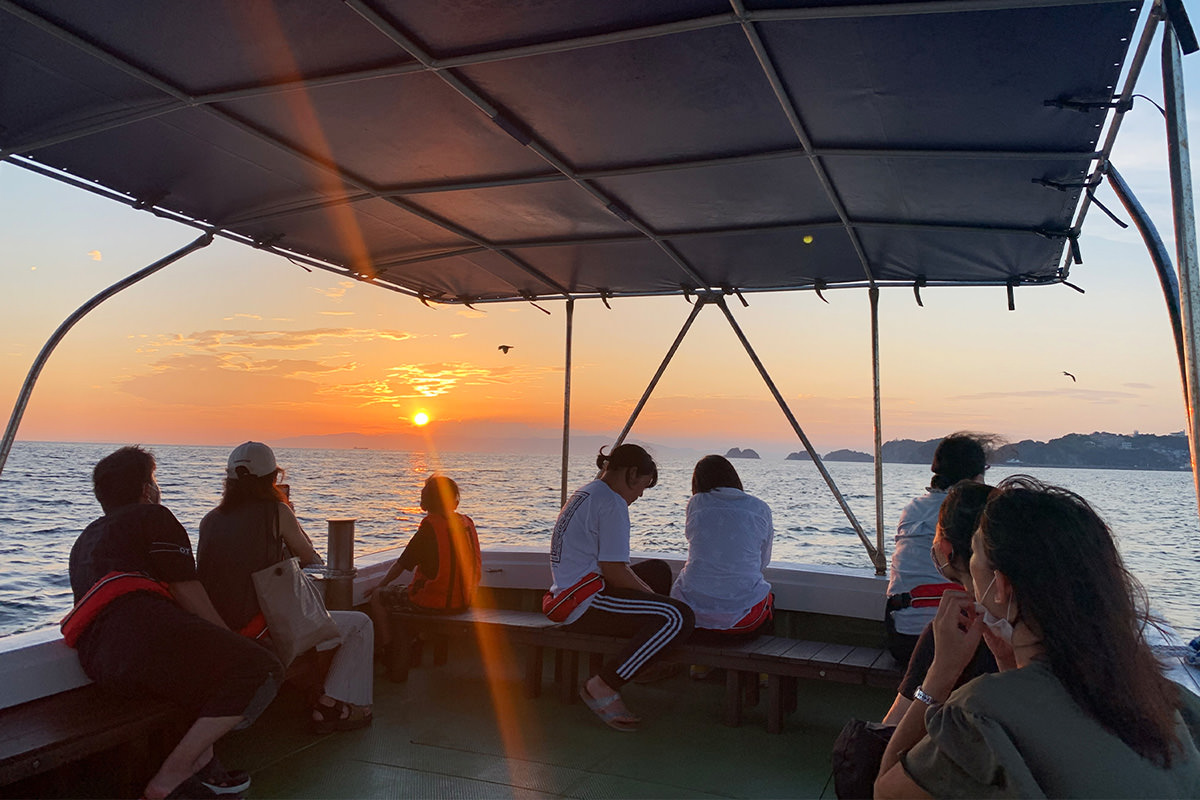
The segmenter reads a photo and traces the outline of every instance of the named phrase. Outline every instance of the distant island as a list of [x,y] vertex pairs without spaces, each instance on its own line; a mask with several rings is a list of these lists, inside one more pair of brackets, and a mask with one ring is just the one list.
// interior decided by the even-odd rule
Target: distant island
[[729,458],[756,459],[760,458],[759,454],[751,448],[741,449],[735,447],[728,450],[724,457]]
[[[1105,468],[1152,470],[1190,470],[1190,453],[1186,435],[1182,433],[1159,435],[1134,433],[1130,435],[1095,432],[1090,434],[1071,434],[1044,442],[1025,440],[1003,446],[994,454],[992,463],[1016,466]],[[935,450],[941,438],[922,441],[903,439],[889,441],[882,446],[882,461],[890,463],[930,464]],[[844,449],[831,452],[822,457],[827,461],[854,462],[869,462],[873,460],[870,454]],[[787,455],[787,460],[808,460],[808,454],[804,451]]]

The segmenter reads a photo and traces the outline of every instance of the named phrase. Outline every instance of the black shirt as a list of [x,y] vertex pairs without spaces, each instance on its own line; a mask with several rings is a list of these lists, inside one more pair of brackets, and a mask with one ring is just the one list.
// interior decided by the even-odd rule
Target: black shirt
[[282,544],[279,532],[279,502],[271,500],[247,503],[225,511],[215,509],[207,514],[200,524],[197,556],[199,577],[220,616],[236,632],[261,611],[251,574],[290,556]]
[[417,531],[407,545],[398,560],[399,572],[420,568],[424,575],[430,578],[437,575],[439,564],[437,537],[433,526],[426,517],[420,524]]
[[69,561],[70,580],[76,603],[99,580],[110,572],[143,572],[157,580],[170,583],[196,580],[195,562],[187,532],[165,506],[139,503],[123,506],[91,523],[78,538],[72,548]]

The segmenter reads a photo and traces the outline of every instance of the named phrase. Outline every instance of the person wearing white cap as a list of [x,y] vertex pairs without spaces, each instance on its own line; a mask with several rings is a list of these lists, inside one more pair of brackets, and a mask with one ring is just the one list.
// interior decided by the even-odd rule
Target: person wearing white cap
[[[258,603],[251,575],[285,557],[297,556],[304,567],[324,563],[299,523],[277,479],[282,473],[271,448],[260,442],[249,441],[237,446],[229,456],[222,502],[201,521],[197,554],[197,571],[216,608],[230,628],[246,636],[268,641],[269,633]],[[372,722],[374,634],[369,616],[357,611],[330,611],[341,636],[341,645],[318,646],[318,663],[329,662],[323,685],[312,690],[310,728],[319,733],[360,728]]]

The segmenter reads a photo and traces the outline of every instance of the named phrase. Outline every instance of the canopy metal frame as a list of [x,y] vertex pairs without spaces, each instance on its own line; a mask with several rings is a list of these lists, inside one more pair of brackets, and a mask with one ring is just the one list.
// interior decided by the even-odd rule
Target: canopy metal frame
[[[55,20],[13,0],[0,0],[0,10],[65,42],[70,46],[144,84],[163,98],[132,107],[62,119],[54,131],[34,138],[5,143],[0,158],[19,154],[30,158],[46,148],[187,109],[196,109],[324,173],[347,188],[317,201],[299,198],[208,222],[219,228],[278,219],[325,208],[374,200],[386,202],[468,243],[469,247],[342,265],[340,271],[436,302],[455,303],[593,297],[600,294],[572,289],[526,261],[516,251],[527,247],[632,241],[652,244],[678,267],[683,292],[720,288],[724,282],[711,280],[672,243],[694,235],[721,235],[725,232],[656,229],[621,204],[598,183],[604,178],[784,158],[808,160],[836,217],[795,223],[841,229],[860,262],[865,287],[904,285],[894,280],[881,281],[863,248],[859,235],[864,228],[905,227],[935,231],[1003,232],[1074,241],[1087,201],[1083,200],[1075,227],[1066,229],[993,225],[977,219],[932,222],[855,218],[849,212],[827,170],[828,159],[854,158],[1025,159],[1069,157],[1099,165],[1106,150],[1085,152],[1041,150],[969,150],[945,148],[823,146],[814,141],[773,56],[762,37],[761,26],[800,21],[859,20],[1119,3],[1123,0],[942,0],[938,2],[871,2],[749,10],[743,0],[730,0],[731,11],[589,35],[569,35],[520,46],[484,48],[447,57],[435,57],[430,47],[397,26],[373,0],[347,0],[346,5],[396,44],[397,63],[189,93],[179,84],[143,68],[129,58],[77,34]],[[720,28],[740,28],[796,139],[796,148],[643,164],[616,164],[600,170],[578,169],[537,135],[533,127],[462,75],[465,69],[545,55],[569,53]],[[448,86],[546,164],[546,171],[474,181],[453,181],[394,186],[380,185],[238,116],[222,104],[417,74],[430,75]],[[570,182],[630,228],[629,240],[608,237],[512,242],[486,237],[407,200],[412,197],[490,187],[515,186],[544,182]],[[533,292],[510,283],[512,295],[499,298],[450,295],[379,274],[394,266],[411,266],[478,252],[492,254],[536,281],[542,289]],[[1114,130],[1128,106],[1116,103],[1110,128]],[[1009,285],[1013,280],[974,280],[962,285]],[[781,285],[756,288],[771,291],[813,286]],[[1062,275],[1027,282],[1056,282],[1065,278],[1065,261]],[[634,291],[631,296],[673,293]],[[927,285],[958,285],[931,280]],[[476,269],[490,271],[476,260]]]
[[[1002,225],[966,215],[952,219],[887,218],[851,214],[828,167],[837,159],[937,159],[942,162],[1071,160],[1088,164],[1079,184],[1033,180],[1061,190],[1088,188],[1108,172],[1135,218],[1136,201],[1127,197],[1107,160],[1159,22],[1165,20],[1162,60],[1180,295],[1175,301],[1163,281],[1169,307],[1179,309],[1184,384],[1197,493],[1200,503],[1200,474],[1196,470],[1200,423],[1200,357],[1196,353],[1200,290],[1180,54],[1181,25],[1185,49],[1196,49],[1195,38],[1178,2],[1155,0],[1126,65],[1125,83],[1110,101],[1047,98],[1046,104],[1083,111],[1103,109],[1107,129],[1100,147],[1081,150],[927,147],[817,143],[763,35],[764,25],[807,20],[861,19],[1119,4],[1129,6],[1131,0],[942,0],[938,2],[875,2],[750,10],[744,0],[730,0],[731,11],[586,35],[553,37],[533,44],[491,47],[440,58],[381,11],[382,0],[345,0],[345,5],[396,45],[396,63],[228,87],[196,94],[33,9],[37,1],[0,0],[0,11],[51,36],[152,90],[159,99],[61,116],[50,129],[3,143],[0,159],[203,231],[198,240],[106,289],[70,316],[47,342],[27,376],[0,449],[1,472],[38,375],[57,343],[85,313],[112,295],[221,236],[283,256],[300,265],[346,275],[430,303],[487,303],[563,299],[566,311],[562,467],[562,499],[566,499],[569,448],[574,301],[617,296],[611,289],[570,287],[516,253],[550,247],[650,244],[678,269],[678,289],[638,286],[620,291],[622,298],[679,294],[697,297],[693,309],[618,438],[625,439],[702,307],[718,306],[865,546],[879,575],[886,566],[883,538],[880,375],[878,301],[883,286],[914,289],[939,286],[1004,286],[1010,296],[1017,285],[1065,283],[1070,264],[1079,261],[1077,238],[1092,198],[1090,192],[1081,193],[1070,225],[1040,226]],[[468,68],[719,28],[737,28],[745,39],[791,131],[795,145],[704,157],[615,162],[589,169],[572,164],[529,124],[464,75]],[[476,178],[391,183],[374,181],[241,117],[224,105],[239,101],[410,75],[427,75],[445,85],[539,159],[544,167]],[[876,542],[871,543],[730,310],[724,297],[762,292],[867,288],[870,304],[876,495]],[[174,210],[164,196],[136,197],[36,160],[42,151],[193,108],[300,163],[340,188],[317,198],[295,195],[209,221]],[[753,164],[782,164],[795,158],[808,162],[833,215],[742,227],[654,226],[622,204],[602,183],[614,178]],[[877,275],[861,239],[873,229],[1038,236],[1062,246],[1058,271],[989,276],[902,279]],[[621,221],[627,232],[520,239],[489,237],[419,205],[413,198],[537,184],[570,184]],[[296,218],[301,214],[380,200],[451,235],[462,243],[425,252],[338,262],[240,232],[237,226]],[[844,233],[862,270],[862,279],[787,281],[769,285],[735,286],[712,279],[686,257],[678,244],[718,237],[826,229]],[[536,292],[476,261],[475,268],[507,284],[512,292],[494,296],[450,295],[384,272],[391,269],[486,253],[538,283]],[[1142,229],[1161,272],[1164,248]]]

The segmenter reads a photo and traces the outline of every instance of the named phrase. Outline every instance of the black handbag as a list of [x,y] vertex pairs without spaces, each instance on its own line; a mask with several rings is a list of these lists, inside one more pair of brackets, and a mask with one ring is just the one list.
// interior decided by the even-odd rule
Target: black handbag
[[843,728],[835,741],[832,754],[833,777],[836,796],[841,800],[870,800],[873,796],[873,785],[878,773],[883,755],[896,727],[852,718]]

